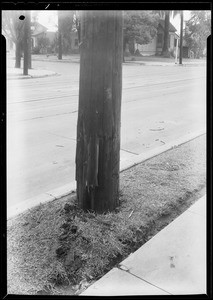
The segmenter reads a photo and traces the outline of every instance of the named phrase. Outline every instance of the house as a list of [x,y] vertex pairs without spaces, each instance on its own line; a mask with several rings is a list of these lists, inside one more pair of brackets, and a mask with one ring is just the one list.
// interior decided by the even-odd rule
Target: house
[[[38,46],[38,42],[39,38],[44,37],[46,37],[47,33],[47,28],[39,23],[37,22],[31,22],[31,49],[32,49]],[[7,47],[7,51],[10,52],[14,52],[15,50],[15,45],[13,41],[9,38],[6,35]]]
[[[141,55],[142,54],[144,56],[156,55],[160,55],[161,54],[164,40],[164,25],[165,21],[161,19],[160,18],[157,32],[157,34],[149,44],[143,45],[136,44],[134,49],[138,49]],[[179,40],[179,36],[176,33],[176,29],[170,22],[169,27],[169,50],[174,56],[177,40]]]
[[47,28],[38,22],[31,22],[31,41],[32,49],[38,46],[38,42],[39,38],[43,38],[46,37],[47,29]]
[[[48,32],[46,27],[42,25],[37,22],[34,22],[32,29],[33,29],[31,34],[32,38],[32,49],[38,46],[38,40],[41,38],[47,38],[48,40],[48,45],[54,44],[54,43],[58,44],[57,43],[58,32],[49,31]],[[77,31],[71,31],[70,34],[71,45],[70,46],[70,52],[73,53],[79,53],[78,36]],[[39,51],[42,53],[46,53],[50,51],[49,48],[53,48],[48,46],[45,48],[43,48]],[[55,50],[53,51],[56,51],[57,45],[54,46]]]

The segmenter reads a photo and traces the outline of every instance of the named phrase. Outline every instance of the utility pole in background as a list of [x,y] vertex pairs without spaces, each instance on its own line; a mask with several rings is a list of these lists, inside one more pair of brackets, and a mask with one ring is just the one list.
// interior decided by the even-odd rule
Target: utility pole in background
[[28,68],[31,69],[32,67],[32,63],[31,54],[32,50],[31,35],[31,13],[29,10],[29,29],[28,36],[29,40],[28,45]]
[[183,11],[181,11],[180,14],[181,19],[180,28],[180,49],[179,60],[179,64],[182,64],[183,48]]
[[24,58],[23,71],[23,75],[28,75],[29,59],[29,52],[30,34],[31,27],[30,24],[30,11],[25,11],[24,29]]
[[120,161],[120,142],[121,108],[122,76],[123,46],[123,18],[122,11],[82,11],[81,26],[80,61],[80,74],[79,103],[77,129],[76,168],[77,194],[78,203],[81,208],[86,210],[90,209],[99,213],[114,210],[119,203],[119,183]]

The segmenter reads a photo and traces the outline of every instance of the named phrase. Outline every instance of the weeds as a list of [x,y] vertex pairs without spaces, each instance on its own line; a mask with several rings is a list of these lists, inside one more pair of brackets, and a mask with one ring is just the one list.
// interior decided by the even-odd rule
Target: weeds
[[124,172],[120,174],[121,187],[119,208],[114,212],[98,215],[93,212],[85,212],[78,208],[75,195],[41,205],[13,219],[8,221],[8,293],[33,294],[50,293],[54,294],[63,293],[60,287],[70,285],[76,288],[71,291],[78,294],[82,286],[87,286],[87,282],[95,281],[134,251],[175,218],[195,201],[198,193],[205,185],[205,149],[204,136],[196,140],[176,148]]

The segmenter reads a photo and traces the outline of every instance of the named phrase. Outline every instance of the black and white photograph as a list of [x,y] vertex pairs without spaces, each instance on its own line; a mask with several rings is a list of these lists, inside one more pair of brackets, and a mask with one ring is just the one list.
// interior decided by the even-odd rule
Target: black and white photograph
[[148,10],[135,5],[135,9],[98,9],[78,7],[74,9],[47,5],[42,9],[13,7],[1,10],[1,30],[6,46],[6,235],[7,295],[105,296],[138,296],[207,295],[207,198],[206,194],[207,152],[207,89],[208,45],[211,34],[211,7],[207,5],[199,10],[191,3],[191,10]]

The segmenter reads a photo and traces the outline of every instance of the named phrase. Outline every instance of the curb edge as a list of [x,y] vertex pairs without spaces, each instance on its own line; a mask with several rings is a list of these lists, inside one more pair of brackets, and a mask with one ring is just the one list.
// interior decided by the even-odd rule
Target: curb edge
[[[7,210],[7,220],[11,219],[11,218],[15,217],[21,213],[23,213],[32,208],[40,204],[46,203],[52,201],[60,199],[71,194],[76,191],[76,181],[71,182],[71,183],[64,185],[60,187],[46,192],[34,197],[25,200],[17,205],[13,205],[10,209]],[[161,146],[146,153],[137,155],[138,156],[121,162],[120,173],[143,162],[172,149],[177,147],[194,139],[206,133],[205,129],[196,132],[188,134],[180,138],[174,142],[169,143]]]

